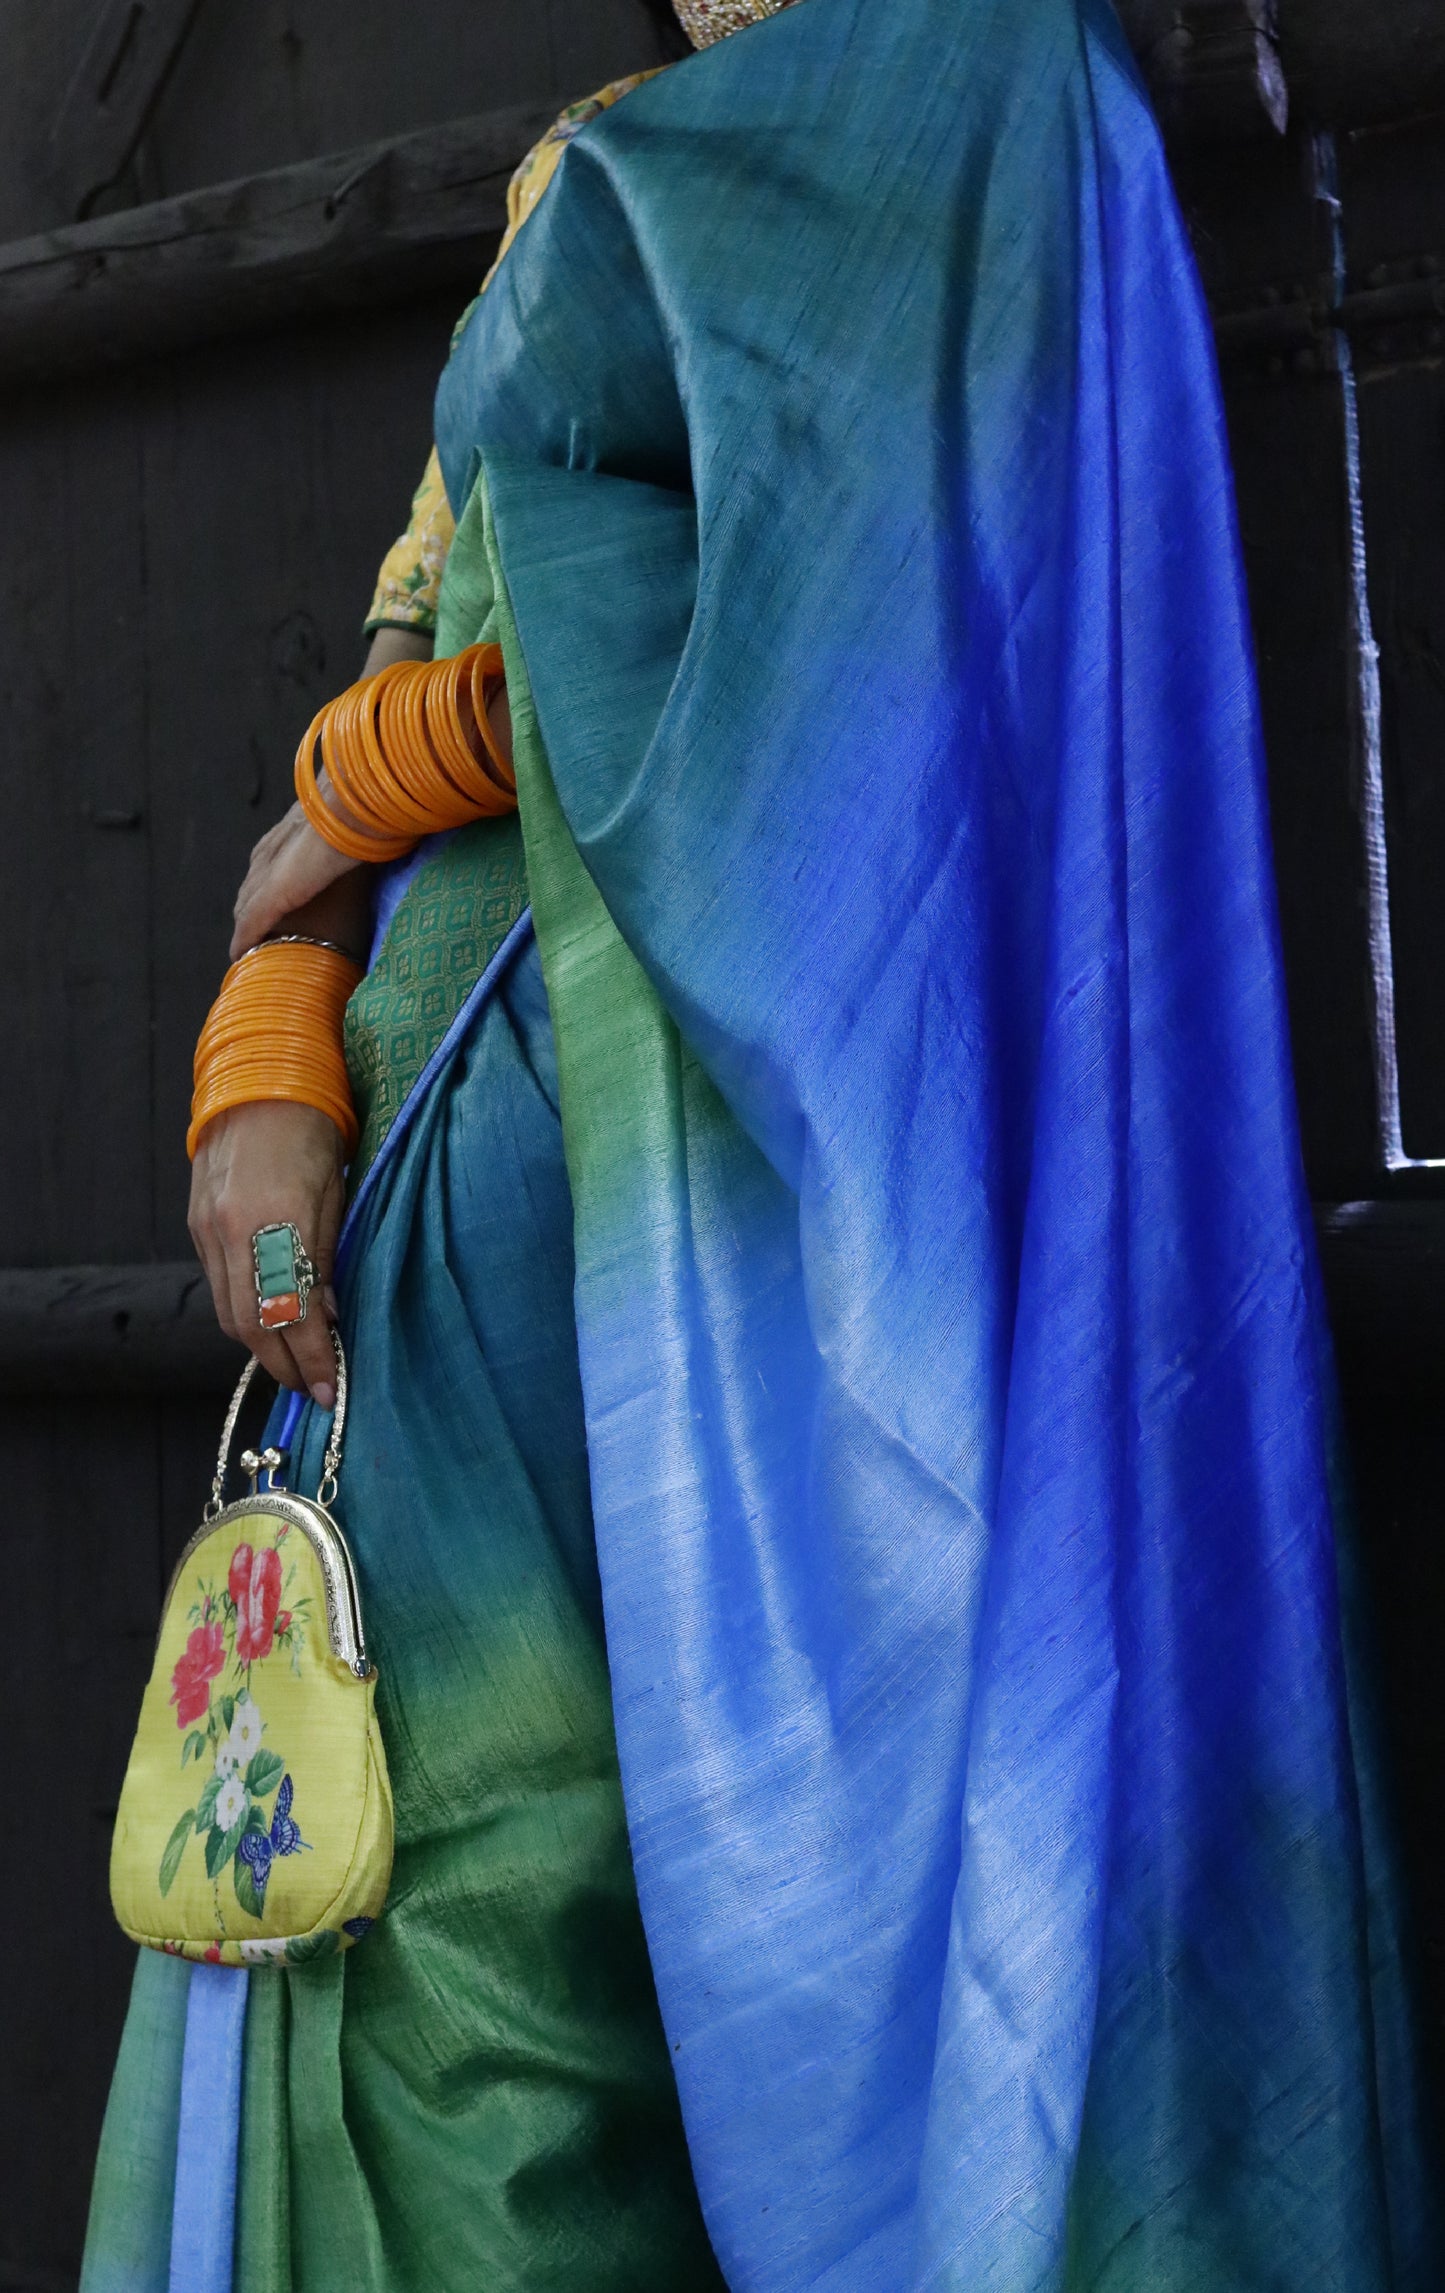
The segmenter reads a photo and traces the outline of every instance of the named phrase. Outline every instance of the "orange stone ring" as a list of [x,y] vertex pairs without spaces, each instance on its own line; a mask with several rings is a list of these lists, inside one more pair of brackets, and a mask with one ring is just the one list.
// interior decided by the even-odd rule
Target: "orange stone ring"
[[302,1244],[298,1230],[290,1222],[265,1226],[252,1234],[252,1247],[260,1325],[263,1330],[274,1330],[305,1320],[310,1292],[315,1284],[315,1269]]

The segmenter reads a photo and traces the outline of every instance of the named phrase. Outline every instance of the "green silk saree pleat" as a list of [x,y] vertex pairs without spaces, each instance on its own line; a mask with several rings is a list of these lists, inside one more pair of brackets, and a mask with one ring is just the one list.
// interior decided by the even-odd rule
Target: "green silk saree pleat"
[[110,2094],[95,2173],[90,2220],[81,2280],[83,2293],[168,2293],[176,2143],[190,1967],[187,1962],[141,1951],[137,1962],[129,2011]]
[[[418,1105],[404,1142],[374,1177],[341,1290],[353,1375],[350,1447],[339,1509],[357,1559],[397,1811],[396,1871],[386,1915],[345,1959],[252,1977],[266,2008],[248,2033],[238,2281],[276,2293],[468,2293],[481,2286],[531,2293],[701,2293],[718,2282],[696,2201],[638,1913],[618,1777],[592,1540],[571,1304],[571,1208],[561,1150],[545,996],[534,951],[527,947]],[[304,1487],[319,1470],[319,1430],[303,1424],[292,1471]]]
[[238,2178],[239,2196],[234,2271],[236,2285],[251,2293],[291,2293],[289,2132],[286,2089],[287,2033],[290,1985],[278,1972],[274,1979],[253,1981],[248,1994]]

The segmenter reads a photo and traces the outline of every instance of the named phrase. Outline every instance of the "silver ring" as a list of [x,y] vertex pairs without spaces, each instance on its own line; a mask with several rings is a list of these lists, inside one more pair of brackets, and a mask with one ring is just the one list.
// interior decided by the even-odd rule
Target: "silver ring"
[[309,1297],[316,1281],[315,1267],[304,1248],[298,1230],[290,1221],[257,1228],[251,1239],[259,1323],[264,1331],[290,1327],[306,1318]]

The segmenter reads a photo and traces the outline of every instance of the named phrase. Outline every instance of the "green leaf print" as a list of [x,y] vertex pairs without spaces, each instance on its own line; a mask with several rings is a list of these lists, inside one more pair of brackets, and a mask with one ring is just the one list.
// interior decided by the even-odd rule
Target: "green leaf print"
[[159,1870],[159,1887],[163,1897],[167,1894],[177,1872],[187,1839],[190,1835],[194,1820],[195,1811],[191,1808],[183,1814],[172,1831],[161,1859]]
[[208,1878],[216,1879],[225,1866],[234,1856],[244,1830],[244,1819],[224,1834],[217,1826],[213,1824],[206,1842],[206,1869]]
[[219,1701],[221,1724],[225,1731],[229,1732],[233,1724],[235,1713],[235,1699],[229,1695],[222,1695]]
[[213,1773],[204,1786],[195,1815],[195,1827],[198,1833],[204,1831],[211,1825],[222,1780],[219,1776]]
[[254,1872],[249,1864],[243,1860],[238,1851],[234,1860],[234,1885],[238,1902],[242,1910],[253,1918],[260,1919],[263,1915],[264,1907],[262,1899],[257,1890]]
[[246,1788],[257,1798],[270,1793],[279,1782],[285,1767],[285,1761],[273,1751],[263,1748],[255,1753],[245,1773]]
[[199,1759],[207,1741],[206,1734],[197,1730],[192,1730],[184,1740],[180,1764],[184,1767],[192,1757]]

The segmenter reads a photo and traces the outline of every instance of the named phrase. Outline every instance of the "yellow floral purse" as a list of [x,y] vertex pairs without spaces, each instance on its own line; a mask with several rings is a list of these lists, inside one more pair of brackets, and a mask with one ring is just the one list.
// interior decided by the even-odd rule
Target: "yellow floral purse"
[[227,1414],[210,1502],[173,1575],[118,1810],[111,1859],[111,1899],[120,1925],[136,1943],[193,1959],[240,1965],[274,1960],[295,1963],[348,1947],[368,1929],[382,1908],[390,1878],[393,1832],[390,1786],[375,1710],[376,1673],[367,1658],[355,1575],[346,1541],[328,1509],[336,1495],[346,1408],[345,1356],[336,1333],[337,1401],[318,1497],[306,1500],[274,1485],[286,1458],[280,1450],[242,1453],[252,1492],[227,1506],[222,1494],[239,1408],[258,1364],[248,1362]]

